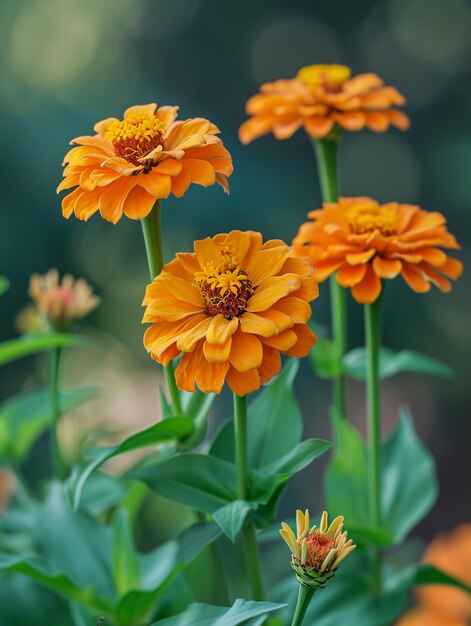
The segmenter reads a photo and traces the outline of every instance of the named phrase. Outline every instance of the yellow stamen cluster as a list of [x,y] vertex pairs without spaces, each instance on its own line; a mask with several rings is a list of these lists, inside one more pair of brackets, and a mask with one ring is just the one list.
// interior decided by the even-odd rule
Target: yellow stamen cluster
[[398,225],[398,219],[396,210],[392,207],[385,208],[375,204],[357,204],[348,209],[346,213],[346,217],[353,232],[357,234],[361,234],[377,230],[386,236],[396,233]]
[[113,143],[115,149],[116,155],[121,157],[138,166],[140,159],[159,146],[163,146],[163,138],[166,128],[162,121],[154,115],[142,112],[130,113],[123,121],[117,120],[111,123],[104,135],[104,139]]
[[210,315],[214,316],[218,314],[223,314],[227,319],[231,319],[235,316],[240,315],[245,309],[248,300],[254,292],[251,282],[246,272],[236,265],[223,263],[216,267],[212,264],[207,264],[202,271],[195,272],[195,281],[200,288],[201,294],[206,306],[206,312]]
[[307,66],[300,69],[297,74],[298,78],[308,85],[313,86],[323,86],[327,88],[332,87],[339,87],[351,77],[351,69],[346,66],[340,65],[327,65],[317,64],[315,65]]
[[323,586],[328,578],[334,573],[343,559],[356,548],[351,539],[347,541],[347,531],[342,532],[344,519],[342,516],[335,518],[329,526],[327,512],[323,513],[319,527],[315,526],[309,528],[310,519],[308,509],[304,513],[298,509],[296,516],[297,530],[296,536],[288,525],[283,522],[280,533],[292,552],[292,566],[300,583],[306,585]]

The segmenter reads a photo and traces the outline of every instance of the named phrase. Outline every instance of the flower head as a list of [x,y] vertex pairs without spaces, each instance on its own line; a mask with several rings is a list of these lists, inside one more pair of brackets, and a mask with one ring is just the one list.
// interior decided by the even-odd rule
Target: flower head
[[250,119],[243,123],[239,132],[240,140],[246,144],[271,131],[277,139],[288,139],[303,125],[308,134],[314,138],[319,139],[327,136],[336,126],[348,131],[359,131],[366,127],[375,132],[385,132],[391,125],[405,131],[409,126],[409,118],[401,111],[393,107],[405,105],[405,98],[393,87],[387,87],[377,75],[370,73],[352,77],[350,68],[340,65],[314,65],[301,68],[295,78],[268,83],[261,86],[260,92],[248,100],[246,109]]
[[441,248],[460,249],[455,239],[447,230],[445,217],[437,212],[428,212],[415,205],[401,204],[394,202],[382,205],[368,197],[339,198],[338,203],[324,203],[323,208],[309,213],[313,221],[302,224],[293,242],[297,254],[310,258],[316,270],[316,278],[321,282],[336,271],[336,280],[342,287],[351,287],[353,296],[359,303],[373,303],[378,297],[382,288],[382,279],[391,279],[400,275],[413,290],[420,293],[429,291],[433,283],[446,293],[452,288],[448,278],[457,279],[463,270],[461,262],[448,256]]
[[[60,282],[57,269],[51,269],[44,275],[32,274],[30,281],[29,292],[38,313],[46,323],[58,330],[66,329],[76,321],[82,318],[98,306],[99,298],[93,294],[91,287],[84,279],[75,279],[70,275],[65,275]],[[28,308],[28,319],[37,320],[31,313],[32,309]],[[33,331],[33,328],[25,328],[25,330]]]
[[306,259],[295,258],[286,244],[277,239],[263,243],[261,233],[233,231],[228,234],[221,234],[195,242],[194,253],[180,253],[147,288],[143,305],[147,306],[143,320],[153,324],[145,333],[144,345],[156,361],[165,364],[183,352],[176,371],[176,379],[179,389],[195,391],[195,382],[202,391],[219,393],[225,381],[234,392],[242,396],[256,390],[279,372],[281,365],[280,352],[297,357],[306,356],[317,339],[305,322],[311,317],[310,301],[317,297],[318,289],[310,262]]
[[116,224],[123,214],[132,219],[141,219],[148,215],[155,201],[173,195],[181,198],[192,182],[206,187],[218,183],[228,192],[227,178],[233,171],[231,157],[218,136],[220,130],[206,119],[198,118],[176,121],[178,107],[170,106],[158,107],[155,103],[130,107],[125,111],[123,119],[109,118],[94,125],[95,135],[78,137],[70,143],[78,145],[70,150],[64,158],[64,178],[57,191],[74,188],[62,201],[63,216],[69,218],[73,212],[78,218],[87,221],[98,209],[103,218]]
[[297,534],[283,521],[280,533],[292,552],[291,566],[295,572],[297,580],[301,585],[319,588],[324,587],[326,583],[335,573],[342,560],[356,548],[351,539],[347,541],[347,531],[342,532],[344,518],[340,516],[334,519],[329,526],[327,512],[323,513],[319,527],[315,526],[309,528],[310,521],[309,510],[303,511],[297,510],[296,518],[297,528]]
[[[468,626],[471,621],[471,595],[465,591],[449,585],[428,585],[420,587],[416,594],[419,605],[400,619],[396,626]],[[450,533],[442,534],[435,538],[425,552],[423,559],[426,563],[432,564],[447,574],[457,578],[467,585],[471,585],[471,524],[464,524],[459,526]]]

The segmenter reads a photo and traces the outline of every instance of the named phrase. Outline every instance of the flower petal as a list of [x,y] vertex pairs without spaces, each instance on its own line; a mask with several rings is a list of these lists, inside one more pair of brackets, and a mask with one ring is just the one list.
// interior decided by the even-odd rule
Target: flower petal
[[246,307],[246,311],[251,312],[256,312],[266,310],[283,297],[300,288],[301,284],[301,279],[299,275],[291,273],[280,276],[272,276],[267,278],[260,284],[255,293],[249,300]]
[[253,313],[245,312],[239,317],[240,323],[240,327],[243,332],[255,334],[265,337],[273,336],[279,334],[279,331],[276,325],[273,321],[263,318]]
[[374,302],[378,297],[381,292],[382,287],[380,278],[376,275],[370,263],[368,264],[366,273],[362,281],[354,286],[352,289],[352,294],[356,301],[362,304],[369,304]]
[[294,346],[284,352],[289,356],[300,358],[307,356],[312,348],[317,342],[317,337],[310,328],[310,327],[304,324],[295,325],[292,330],[297,335],[297,340]]
[[[402,264],[400,260],[396,259],[389,259],[383,258],[377,255],[373,260],[373,268],[375,272],[380,278],[391,279],[395,277],[401,273],[402,268]],[[360,265],[355,267],[361,267]]]
[[214,345],[222,345],[226,343],[228,338],[236,332],[239,324],[238,318],[235,317],[230,320],[226,319],[222,314],[218,314],[211,319],[206,338],[207,342]]
[[280,372],[281,368],[281,357],[279,351],[269,346],[263,345],[263,358],[261,366],[259,367],[259,371],[260,377],[263,383],[267,383],[275,376]]
[[232,336],[229,336],[224,344],[211,344],[206,340],[203,345],[203,352],[205,357],[208,362],[225,362],[229,360],[229,356],[231,352],[232,340]]
[[365,273],[367,269],[367,264],[363,264],[361,265],[344,265],[336,274],[336,279],[339,284],[344,287],[351,287],[355,285],[361,281],[364,277]]
[[232,336],[232,347],[230,355],[230,363],[240,372],[246,372],[260,366],[262,361],[263,355],[262,345],[259,339],[254,335],[242,332],[240,329]]
[[243,396],[256,391],[259,389],[261,383],[259,374],[256,369],[241,373],[231,366],[227,373],[226,380],[231,390],[239,396]]
[[220,393],[229,367],[229,361],[223,362],[211,363],[203,359],[202,359],[196,371],[196,382],[199,389],[205,393]]
[[123,210],[126,216],[132,219],[139,220],[147,216],[150,212],[156,200],[155,196],[154,196],[138,185],[136,185],[127,196],[123,206]]

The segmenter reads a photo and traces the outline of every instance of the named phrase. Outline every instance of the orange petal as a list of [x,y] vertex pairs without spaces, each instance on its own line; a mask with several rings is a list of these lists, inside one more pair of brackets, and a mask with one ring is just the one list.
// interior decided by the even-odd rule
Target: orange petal
[[410,125],[410,119],[406,114],[401,111],[394,109],[388,111],[389,120],[391,124],[400,130],[405,131],[409,129]]
[[210,324],[210,318],[206,317],[192,328],[184,333],[177,341],[177,345],[178,349],[184,352],[191,352],[195,349],[196,345],[206,334]]
[[231,390],[239,396],[243,396],[256,391],[259,389],[261,383],[259,374],[256,369],[241,373],[231,366],[227,373],[226,380]]
[[401,274],[404,279],[411,289],[418,293],[425,293],[429,291],[431,287],[430,283],[425,279],[423,275],[415,266],[408,263],[403,263],[402,271]]
[[169,291],[175,299],[191,303],[203,311],[204,305],[199,289],[194,282],[189,282],[181,278],[175,276],[166,271],[163,271],[158,278],[158,285],[161,285]]
[[385,132],[389,128],[390,122],[389,116],[385,112],[379,111],[369,111],[365,113],[366,117],[366,126],[371,130],[375,132],[380,133]]
[[300,323],[305,323],[311,316],[312,312],[311,307],[308,302],[300,298],[289,296],[278,301],[274,306],[274,310],[280,311],[289,316],[293,323],[297,324]]
[[255,259],[250,272],[250,278],[253,286],[258,286],[262,281],[271,276],[278,274],[285,262],[289,254],[289,250],[287,246],[279,246],[268,249],[261,250]]
[[181,175],[171,177],[171,190],[173,194],[177,197],[182,197],[187,190],[191,183],[191,177],[188,172],[182,171]]
[[348,112],[338,112],[334,114],[335,120],[344,128],[349,131],[356,131],[360,130],[364,128],[366,122],[366,118],[364,113],[360,111],[350,111]]
[[[67,220],[73,212],[75,203],[79,195],[83,193],[81,189],[77,188],[69,194],[63,198],[61,203],[63,218],[64,216]],[[98,202],[95,209],[98,210]]]
[[165,174],[159,173],[156,169],[152,169],[148,174],[142,173],[137,176],[138,184],[142,187],[156,199],[161,199],[166,198],[169,196],[171,189],[171,177]]
[[136,185],[127,196],[124,203],[123,210],[126,216],[132,219],[139,220],[147,216],[150,212],[156,200],[155,196],[154,196],[138,185]]
[[463,271],[463,264],[458,260],[451,257],[448,257],[446,262],[440,267],[440,271],[451,278],[455,280],[459,278]]
[[255,336],[251,334],[242,332],[240,329],[233,335],[232,347],[230,355],[230,363],[240,372],[246,372],[252,369],[259,367],[262,361],[263,354],[262,345],[259,339]]
[[231,352],[232,340],[232,336],[229,336],[224,344],[211,344],[206,340],[203,345],[203,352],[205,357],[208,362],[225,362],[229,360],[229,356]]
[[103,218],[112,223],[116,224],[122,216],[124,204],[129,193],[136,186],[136,177],[130,176],[126,177],[123,177],[115,181],[108,186],[102,189],[102,194],[100,198],[100,213]]
[[292,327],[294,323],[290,316],[281,311],[274,308],[272,308],[257,314],[261,317],[273,321],[276,325],[280,333],[281,332]]
[[301,284],[301,279],[299,275],[290,273],[282,276],[272,276],[267,278],[261,283],[253,296],[249,300],[246,307],[246,311],[251,312],[256,312],[266,310],[271,307],[274,303],[290,293],[300,288]]
[[222,255],[220,250],[214,241],[209,237],[202,240],[195,241],[194,246],[195,251],[200,267],[203,268],[206,264],[210,264],[213,262],[216,267],[222,263]]
[[202,358],[196,372],[196,382],[200,390],[205,393],[220,393],[229,367],[229,361],[223,362],[211,363]]
[[315,276],[318,282],[322,282],[325,280],[333,273],[343,266],[346,260],[342,259],[329,259],[325,261],[314,263],[315,272]]
[[369,263],[363,280],[352,288],[352,294],[356,301],[362,304],[373,303],[378,297],[381,292],[382,287],[380,278],[376,274]]
[[78,196],[74,205],[74,211],[77,218],[86,221],[99,209],[100,197],[103,192],[102,189],[98,188],[92,191],[83,191],[79,188],[77,189],[81,192]]
[[265,346],[267,345],[283,352],[287,351],[295,345],[297,341],[297,334],[291,329],[287,329],[276,336],[262,339]]
[[127,119],[131,114],[140,113],[147,115],[153,115],[156,110],[157,106],[156,102],[144,105],[135,105],[130,107],[125,110],[124,115],[124,119]]
[[351,287],[359,283],[364,277],[367,267],[366,263],[361,265],[345,265],[338,271],[336,275],[336,279],[339,284],[344,287]]
[[183,354],[175,371],[175,379],[179,389],[191,392],[195,392],[195,385],[196,373],[203,359],[202,351],[201,347],[199,347],[193,351],[195,352]]
[[269,381],[278,374],[281,368],[281,357],[279,351],[269,346],[263,345],[263,358],[261,366],[259,367],[259,371],[260,377],[263,383],[267,383]]
[[215,345],[222,345],[226,343],[229,337],[235,333],[239,324],[238,318],[235,317],[230,320],[226,319],[221,313],[213,317],[209,326],[206,338],[208,343]]
[[291,296],[310,302],[315,299],[319,296],[319,286],[316,280],[312,277],[303,277],[301,280],[301,284],[300,288],[291,293]]
[[172,158],[168,158],[160,162],[153,168],[152,172],[157,172],[161,174],[166,174],[170,176],[176,176],[180,174],[182,170],[183,166],[182,162],[176,159]]
[[184,172],[189,173],[192,182],[207,187],[213,185],[216,181],[216,176],[214,168],[210,163],[204,160],[192,159],[183,159],[182,163]]
[[298,325],[295,325],[292,330],[297,336],[297,341],[293,347],[285,351],[287,355],[292,357],[301,358],[308,355],[311,349],[317,341],[317,338],[313,331],[306,324],[302,324]]
[[263,318],[258,315],[246,311],[239,317],[241,330],[246,333],[256,334],[265,337],[273,336],[279,334],[279,331],[276,325],[273,321]]
[[367,263],[376,253],[376,250],[373,248],[364,252],[358,253],[347,254],[345,258],[350,265],[355,265]]
[[239,128],[239,138],[242,144],[247,144],[261,136],[270,132],[276,120],[275,116],[271,114],[259,114],[245,121]]
[[387,279],[391,279],[395,277],[401,273],[402,268],[402,264],[400,260],[394,259],[386,259],[381,257],[377,255],[373,260],[373,268],[376,274],[381,278]]
[[329,134],[332,129],[334,125],[334,120],[330,117],[313,117],[305,120],[304,125],[306,132],[316,138],[322,138]]

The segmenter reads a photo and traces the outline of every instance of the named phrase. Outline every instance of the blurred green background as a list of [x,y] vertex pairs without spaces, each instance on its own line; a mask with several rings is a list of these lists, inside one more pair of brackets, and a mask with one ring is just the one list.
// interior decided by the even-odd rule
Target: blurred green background
[[[148,274],[139,224],[123,218],[116,227],[95,216],[89,223],[63,219],[55,189],[61,177],[61,162],[71,137],[91,133],[95,120],[120,115],[125,107],[138,103],[179,104],[181,118],[203,115],[218,125],[235,164],[229,198],[218,188],[192,187],[183,198],[162,202],[166,259],[179,250],[190,250],[194,239],[235,228],[261,230],[265,236],[291,239],[308,211],[319,206],[320,194],[310,142],[302,132],[284,143],[267,136],[244,148],[237,139],[237,128],[245,118],[244,104],[263,81],[293,76],[301,65],[337,62],[351,66],[355,74],[371,70],[404,93],[413,125],[407,135],[392,130],[384,136],[366,132],[347,135],[341,149],[341,190],[344,195],[371,195],[381,201],[395,200],[420,204],[426,209],[443,211],[464,249],[459,256],[467,266],[471,233],[471,129],[469,118],[471,103],[471,4],[465,0],[286,1],[226,2],[207,0],[2,0],[0,7],[1,179],[0,272],[11,279],[11,289],[1,300],[0,340],[15,336],[14,316],[26,302],[29,274],[53,268],[87,278],[103,301],[84,329],[97,339],[96,348],[67,356],[64,375],[70,384],[104,384],[104,398],[67,420],[62,441],[72,459],[92,426],[105,423],[121,435],[155,419],[157,368],[142,348],[141,303]],[[452,381],[405,374],[383,383],[384,431],[391,429],[399,404],[410,404],[420,434],[437,459],[441,490],[439,502],[416,534],[426,539],[471,517],[465,478],[469,465],[471,389],[469,384],[470,296],[466,272],[451,294],[416,295],[399,278],[388,285],[385,303],[384,344],[394,349],[412,348],[445,361],[458,373]],[[329,384],[313,379],[306,361],[296,384],[305,414],[306,435],[329,438]],[[322,505],[322,461],[297,478],[283,504],[288,512],[295,506],[317,509]],[[0,398],[37,385],[42,376],[40,363],[21,361],[1,371]],[[349,386],[350,414],[361,429],[364,421],[363,386],[354,382]],[[363,343],[361,307],[350,300],[351,348]],[[321,324],[328,324],[328,296],[326,284],[314,306],[314,319]],[[30,460],[29,474],[42,473],[44,441]],[[229,411],[229,399],[224,393],[215,410],[214,423]]]

